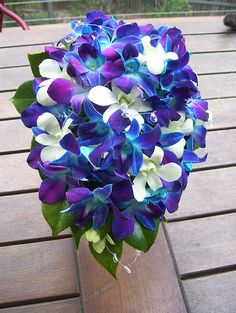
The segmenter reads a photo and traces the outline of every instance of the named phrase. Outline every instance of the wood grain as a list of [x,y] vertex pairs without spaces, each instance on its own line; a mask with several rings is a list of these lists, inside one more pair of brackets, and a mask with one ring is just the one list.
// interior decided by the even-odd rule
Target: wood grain
[[71,32],[70,28],[69,24],[55,24],[36,26],[31,26],[30,31],[24,32],[18,27],[14,27],[5,29],[1,36],[1,47],[11,47],[27,45],[43,44],[51,42],[56,42],[62,38],[66,35]]
[[[221,130],[213,132],[208,133],[207,138],[207,152],[209,153],[207,161],[205,163],[195,166],[195,168],[201,168],[211,166],[216,166],[224,164],[230,164],[235,162],[236,156],[236,132],[235,128],[230,130]],[[20,150],[26,150],[30,148],[30,144],[32,136],[30,129],[26,128],[20,120],[12,120],[8,121],[0,121],[0,141],[2,144],[0,147],[0,153],[5,153]],[[227,127],[227,113],[233,105],[231,99],[229,108],[224,112],[223,117],[223,122],[219,125],[222,126],[223,125]],[[221,121],[220,114],[220,110],[223,110],[218,102],[218,110],[216,114],[217,117],[217,121]],[[236,126],[236,120],[235,116],[231,114],[232,126]],[[217,111],[217,107],[213,109],[213,114]],[[232,112],[236,110],[234,105]],[[201,153],[204,154],[205,150]],[[217,128],[218,124],[215,124]]]
[[157,27],[162,25],[166,25],[170,27],[176,27],[181,29],[184,34],[197,34],[214,33],[229,32],[229,28],[225,27],[223,23],[223,16],[198,16],[193,17],[180,17],[154,18],[150,18],[144,19],[146,18],[131,20],[140,24],[140,25],[150,23]]
[[231,98],[233,99],[220,99],[210,100],[208,101],[209,105],[209,110],[212,112],[213,116],[213,123],[212,127],[209,128],[212,129],[230,127],[235,127],[236,125],[236,98]]
[[236,167],[232,167],[226,168],[191,173],[188,180],[188,184],[186,189],[182,196],[179,206],[179,210],[172,214],[168,214],[167,219],[169,220],[181,218],[186,218],[195,217],[200,215],[215,214],[225,212],[232,210],[236,210],[236,199],[235,186],[233,182],[236,181]]
[[[115,313],[157,313],[184,313],[186,310],[178,284],[173,266],[162,230],[161,229],[157,242],[147,254],[140,257],[134,265],[132,269],[132,274],[130,275],[120,269],[119,274],[119,279],[117,282],[99,266],[92,257],[85,242],[82,243],[78,255],[79,268],[81,285],[83,297],[83,301],[84,313],[106,313],[110,312]],[[128,248],[125,252],[126,257],[123,262],[127,265],[134,257],[135,251]]]
[[202,277],[194,279],[183,281],[183,284],[188,301],[191,313],[208,313],[212,312],[229,313],[234,313],[236,306],[236,271],[232,271],[232,272]]
[[32,305],[22,306],[9,308],[5,309],[1,309],[1,313],[81,313],[81,306],[79,297],[74,299],[70,299],[66,300],[49,302]]
[[[32,241],[37,239],[38,240],[45,238],[51,238],[52,235],[50,227],[44,219],[41,210],[41,203],[39,199],[37,193],[30,193],[28,194],[22,194],[18,195],[4,196],[0,197],[1,218],[0,221],[0,245],[17,241],[21,241],[28,240]],[[68,230],[60,233],[64,235],[70,233]]]
[[78,291],[74,253],[74,247],[72,243],[72,238],[59,240],[21,245],[2,247],[0,249],[1,258],[0,259],[0,307],[11,303],[22,303],[33,299],[52,298],[67,296],[73,296],[78,295]]
[[228,214],[227,215],[215,216],[210,217],[171,223],[167,223],[165,227],[166,227],[174,254],[179,272],[181,274],[191,273],[199,271],[228,266],[236,263],[236,252],[235,247],[236,229],[235,225],[236,221],[236,213]]
[[[209,100],[209,109],[213,114],[213,125],[211,129],[219,128],[232,127],[236,127],[236,98],[230,98],[228,99],[221,99]],[[19,115],[12,104],[11,105],[10,98],[13,96],[14,92],[4,92],[0,94],[0,104],[1,108],[0,113],[0,119],[15,118],[19,116]]]
[[[199,87],[203,98],[212,99],[220,98],[225,97],[236,97],[235,78],[236,77],[234,73],[229,74],[207,75],[199,76]],[[22,67],[15,69],[16,68],[0,69],[0,91],[15,90],[22,82],[26,80],[30,80],[33,78],[29,67]],[[225,88],[221,88],[223,83],[224,87]],[[17,70],[17,75],[15,74]]]
[[8,67],[29,65],[28,57],[28,53],[34,53],[43,52],[44,50],[44,46],[42,45],[33,45],[31,46],[26,46],[18,47],[16,53],[16,48],[14,47],[4,49],[0,49],[0,68],[4,67]]
[[215,73],[234,72],[236,69],[236,52],[217,52],[213,53],[209,53],[193,54],[190,58],[190,64],[194,70],[197,74],[208,74]]
[[1,121],[0,124],[0,143],[1,141],[0,153],[8,153],[13,151],[17,151],[27,149],[31,148],[30,147],[32,137],[32,133],[31,129],[25,127],[22,122],[21,120],[12,120],[8,121]]
[[39,176],[37,172],[29,167],[26,161],[28,153],[18,153],[20,154],[6,155],[0,156],[0,193],[3,194],[7,192],[16,192],[30,190],[39,187],[41,181]]
[[0,69],[0,92],[5,91],[9,91],[14,90],[21,84],[25,81],[28,80],[32,80],[33,78],[30,67],[20,67],[18,68],[4,68]]
[[4,92],[0,93],[0,108],[1,106],[0,113],[0,119],[14,118],[19,117],[19,115],[12,103],[10,99],[13,97],[14,93],[15,92]]
[[203,98],[210,99],[220,99],[226,97],[235,97],[236,95],[236,74],[232,73],[230,74],[206,75],[202,76],[199,77],[199,89]]
[[[31,26],[29,32],[23,32],[19,27],[15,27],[4,29],[4,31],[1,35],[1,47],[5,47],[22,45],[26,45],[41,44],[49,42],[55,42],[67,34],[71,31],[68,22],[63,24],[56,24]],[[171,27],[175,26],[180,28],[185,34],[213,33],[222,32],[227,32],[230,30],[222,24],[223,17],[219,16],[210,16],[208,17],[185,17],[163,18],[145,18],[132,20],[126,20],[127,22],[131,22],[135,21],[141,24],[153,23],[155,26],[166,25]]]
[[[223,51],[225,52],[204,53],[198,54],[193,54],[190,59],[190,64],[196,72],[198,74],[223,73],[228,72],[232,72],[236,70],[236,52]],[[28,46],[18,47],[17,55],[15,52],[15,48],[0,49],[0,58],[1,62],[0,64],[0,68],[7,67],[20,66],[24,66],[29,65],[29,62],[27,56],[28,53],[40,52],[44,51],[44,46],[38,45]],[[8,57],[4,58],[7,53]],[[218,61],[221,60],[221,62]]]
[[195,53],[198,52],[212,52],[235,51],[236,49],[236,37],[234,33],[232,32],[228,32],[230,33],[214,34],[190,35],[186,35],[186,42],[187,50],[188,50]]
[[236,147],[236,129],[232,129],[228,130],[221,130],[208,133],[206,141],[207,148],[202,150],[197,154],[204,155],[207,151],[208,155],[206,162],[195,165],[194,164],[194,168],[203,168],[215,166],[220,166],[232,164],[236,163],[235,155]]

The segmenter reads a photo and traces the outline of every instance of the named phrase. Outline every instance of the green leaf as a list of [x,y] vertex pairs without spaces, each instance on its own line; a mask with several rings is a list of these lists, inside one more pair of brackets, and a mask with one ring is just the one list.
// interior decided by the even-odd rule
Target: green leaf
[[131,235],[126,238],[125,237],[125,242],[136,249],[146,252],[149,250],[155,241],[158,231],[160,222],[158,219],[156,222],[156,230],[152,231],[144,227],[142,224],[135,220],[135,224],[134,231]]
[[43,215],[45,219],[49,225],[51,227],[53,236],[57,235],[64,230],[69,227],[73,224],[72,220],[73,220],[74,213],[60,213],[60,211],[65,209],[69,207],[69,203],[65,200],[60,201],[54,204],[42,204],[42,209]]
[[15,94],[11,100],[14,105],[16,109],[20,114],[36,100],[35,97],[32,86],[32,81],[27,81],[18,87],[18,88]]
[[71,225],[71,229],[73,236],[76,247],[78,249],[80,241],[81,238],[84,233],[88,230],[90,226],[80,227],[79,227],[75,225]]
[[31,69],[34,76],[35,77],[41,77],[39,70],[39,66],[42,61],[48,58],[48,54],[44,52],[40,52],[42,53],[32,53],[28,54],[28,59],[30,63]]
[[[112,253],[116,253],[118,259],[120,260],[121,258],[122,253],[123,241],[119,241],[115,240],[114,239],[115,245],[112,245],[107,242],[106,245],[108,248],[108,249],[106,247],[101,254],[100,252],[100,254],[95,251],[92,245],[92,243],[89,243],[89,247],[92,254],[99,264],[105,268],[115,279],[118,265],[120,263],[116,263],[113,261],[113,257]],[[108,250],[109,249],[111,251],[108,251]]]
[[38,143],[37,142],[35,139],[35,137],[32,137],[31,142],[31,150],[35,147],[36,147]]

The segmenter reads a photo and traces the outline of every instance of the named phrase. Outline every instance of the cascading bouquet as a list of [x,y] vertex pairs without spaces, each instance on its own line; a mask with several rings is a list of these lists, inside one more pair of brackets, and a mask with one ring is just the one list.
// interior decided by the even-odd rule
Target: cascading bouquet
[[73,31],[58,42],[57,46],[45,47],[45,52],[28,56],[35,79],[21,84],[12,100],[19,113],[25,126],[32,129],[33,135],[31,150],[27,161],[32,168],[39,171],[42,181],[39,191],[39,197],[43,204],[43,214],[55,236],[70,226],[78,248],[81,236],[88,240],[90,250],[95,259],[115,277],[122,253],[122,246],[124,242],[136,249],[137,256],[141,250],[147,252],[156,239],[159,225],[164,219],[165,211],[172,213],[177,210],[181,195],[186,186],[189,173],[192,169],[192,164],[204,161],[207,157],[200,158],[196,153],[197,148],[205,148],[206,124],[209,116],[207,102],[201,99],[196,75],[188,64],[190,55],[186,48],[184,39],[180,30],[163,26],[156,28],[150,24],[141,27],[136,23],[117,22],[112,16],[105,15],[102,11],[90,11],[83,22],[75,21],[71,23]]

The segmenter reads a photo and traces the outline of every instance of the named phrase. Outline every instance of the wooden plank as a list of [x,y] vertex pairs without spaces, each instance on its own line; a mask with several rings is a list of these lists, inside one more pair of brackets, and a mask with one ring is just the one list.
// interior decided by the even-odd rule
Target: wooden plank
[[6,155],[0,156],[0,171],[1,175],[0,184],[0,191],[1,195],[5,193],[12,192],[17,192],[22,191],[31,190],[40,186],[40,178],[36,170],[31,169],[26,162],[27,157],[28,153],[18,153],[20,154]]
[[200,155],[204,155],[207,151],[208,155],[206,162],[193,165],[196,169],[209,167],[227,165],[236,163],[235,157],[236,145],[236,129],[232,129],[228,130],[221,130],[207,133],[207,147],[198,153]]
[[[0,156],[0,170],[2,177],[0,184],[0,189],[2,193],[12,191],[26,190],[34,188],[38,188],[40,183],[40,179],[36,171],[32,170],[26,163],[27,153],[17,153],[19,154],[8,155],[4,155]],[[228,165],[236,162],[234,156],[236,141],[235,142],[236,132],[236,128],[231,130],[218,131],[210,132],[207,136],[207,150],[209,154],[208,159],[204,164],[195,165],[195,168],[205,168],[213,166],[217,166]],[[28,147],[28,140],[27,145]]]
[[199,89],[201,93],[203,98],[210,99],[220,99],[226,97],[235,97],[236,95],[236,85],[235,83],[236,75],[233,73],[229,74],[207,75],[199,76]]
[[[197,54],[193,54],[190,59],[190,64],[196,72],[197,74],[201,74],[218,73],[232,72],[236,70],[236,52],[231,52],[224,52],[205,53]],[[4,67],[23,66],[30,65],[27,57],[27,53],[40,52],[44,51],[44,46],[36,45],[34,46],[28,46],[18,47],[17,55],[15,52],[15,48],[0,49],[0,61],[1,59],[0,68]],[[5,57],[6,53],[8,56],[7,58]]]
[[143,24],[152,23],[156,28],[162,25],[166,25],[170,27],[176,27],[182,30],[184,34],[196,34],[215,33],[229,32],[229,29],[223,25],[223,16],[196,16],[194,17],[178,17],[154,18],[150,18],[144,19],[146,18],[130,20],[131,21],[137,22],[141,25]]
[[183,221],[179,222],[167,223],[165,227],[166,227],[173,251],[178,269],[180,274],[190,273],[233,265],[236,263],[236,251],[235,247],[236,229],[235,225],[236,221],[236,213],[229,214]]
[[236,38],[233,32],[228,32],[230,33],[214,34],[193,35],[189,35],[185,36],[186,40],[187,49],[192,52],[196,53],[197,52],[206,52],[235,51],[236,49]]
[[[51,238],[52,234],[50,228],[44,219],[41,210],[41,203],[39,199],[37,193],[31,193],[27,194],[22,194],[18,195],[4,196],[0,197],[1,216],[0,223],[0,245],[8,243],[17,241],[32,240],[43,238]],[[61,234],[69,234],[69,231],[65,231]]]
[[[209,110],[212,111],[213,115],[213,126],[209,129],[214,129],[231,127],[235,127],[236,125],[236,98],[230,98],[228,99],[221,99],[209,100]],[[12,104],[11,103],[9,99],[13,96],[14,92],[11,92],[7,93],[0,93],[0,100],[1,106],[0,115],[0,119],[15,118],[19,116],[19,115]]]
[[[30,26],[30,31],[23,33],[19,27],[15,27],[4,29],[1,40],[1,46],[5,47],[21,45],[26,45],[39,44],[48,42],[57,41],[71,31],[68,22],[63,24],[54,24],[44,25]],[[135,21],[141,24],[153,23],[157,27],[161,25],[167,25],[171,27],[175,26],[179,28],[186,34],[212,33],[221,32],[225,32],[229,29],[222,24],[223,17],[219,16],[210,16],[208,17],[185,17],[163,18],[143,18],[132,20],[126,20],[126,22],[131,22]]]
[[26,80],[32,80],[33,78],[30,67],[20,67],[18,68],[8,68],[0,69],[0,92],[7,91],[15,90],[15,89]]
[[235,127],[236,125],[236,98],[230,98],[228,99],[220,99],[210,100],[208,101],[209,105],[209,110],[212,112],[213,116],[213,123],[212,127],[209,128],[212,129],[222,128],[231,127]]
[[212,53],[209,53],[193,54],[190,59],[190,64],[194,70],[197,74],[206,74],[217,73],[234,72],[236,69],[236,52],[216,52]]
[[8,121],[1,121],[0,124],[0,140],[1,144],[0,153],[3,153],[27,149],[29,149],[31,143],[32,133],[31,129],[25,127],[22,122],[21,120],[10,120]]
[[[169,253],[162,229],[161,228],[157,242],[149,253],[138,258],[132,269],[132,274],[130,275],[120,268],[119,275],[119,280],[116,281],[108,274],[95,262],[88,249],[86,242],[81,242],[81,246],[78,255],[79,268],[81,285],[81,289],[83,297],[83,303],[84,313],[105,313],[109,312],[118,313],[122,312],[129,313],[170,313],[184,313],[186,310]],[[123,262],[127,265],[133,258],[136,251],[128,249],[124,251],[126,256]]]
[[66,300],[49,302],[32,305],[22,306],[9,308],[5,309],[1,309],[1,313],[56,313],[54,312],[61,313],[81,313],[81,306],[79,298],[74,298],[76,299],[70,299]]
[[[213,98],[232,97],[236,97],[235,78],[235,73],[229,74],[207,75],[199,76],[199,86],[203,98],[207,98],[209,99]],[[14,90],[22,83],[26,80],[31,80],[33,77],[29,67],[22,67],[15,69],[16,68],[0,69],[0,91]],[[222,81],[224,84],[224,88],[222,88]],[[17,70],[17,75],[15,74]]]
[[48,299],[57,298],[65,296],[75,296],[79,294],[77,283],[77,279],[74,252],[74,246],[71,238],[58,240],[21,245],[1,247],[0,250],[1,255],[0,262],[0,306],[6,306],[11,303],[17,304],[38,299]]
[[[236,181],[236,167],[231,167],[229,168],[225,168],[191,173],[189,177],[188,184],[186,189],[182,196],[179,207],[179,210],[173,214],[169,214],[167,218],[169,220],[181,218],[189,218],[195,216],[207,214],[216,214],[222,212],[226,212],[232,210],[236,210],[236,197],[235,186],[232,182]],[[209,199],[209,194],[210,196],[210,202]]]
[[31,45],[33,46],[28,46],[18,47],[16,53],[16,48],[14,47],[4,49],[0,49],[0,68],[4,67],[22,66],[30,64],[27,57],[28,53],[32,53],[43,52],[44,50],[44,46],[40,45]]
[[10,100],[13,97],[14,93],[15,92],[3,92],[1,93],[0,94],[0,104],[1,108],[0,113],[0,119],[14,118],[19,116],[18,112],[16,110],[12,104]]
[[187,298],[190,310],[191,313],[208,313],[212,312],[229,313],[234,313],[236,306],[236,270],[231,272],[218,274],[209,276],[201,277],[194,279],[183,281],[183,285]]
[[4,31],[1,35],[1,47],[11,47],[27,45],[43,44],[51,42],[56,42],[62,38],[66,35],[71,32],[70,28],[69,24],[54,24],[35,26],[30,26],[30,31],[24,32],[19,27],[15,27],[4,29]]

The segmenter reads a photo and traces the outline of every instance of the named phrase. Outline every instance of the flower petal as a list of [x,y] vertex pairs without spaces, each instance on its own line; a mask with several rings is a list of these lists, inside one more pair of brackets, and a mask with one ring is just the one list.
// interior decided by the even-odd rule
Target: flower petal
[[165,67],[165,65],[163,59],[158,57],[159,56],[155,53],[151,53],[153,54],[149,54],[147,58],[147,67],[150,72],[155,75],[161,74],[163,71]]
[[46,112],[44,113],[38,117],[37,122],[37,126],[41,129],[47,132],[52,135],[57,135],[60,131],[60,126],[58,121],[54,115],[48,112]]
[[[48,86],[43,86],[41,87],[40,87],[37,93],[36,98],[37,102],[41,104],[43,106],[52,106],[56,104],[56,100],[55,102],[48,94]],[[51,84],[51,81],[50,82]]]
[[109,208],[108,205],[106,205],[102,204],[104,205],[99,205],[95,211],[92,218],[93,219],[93,223],[92,227],[95,229],[100,228],[105,222],[107,218],[109,212]]
[[44,203],[51,204],[55,203],[63,199],[65,194],[65,188],[66,184],[64,181],[57,179],[45,179],[41,184],[40,188],[39,189],[39,196],[40,200]]
[[154,151],[151,157],[151,160],[154,164],[159,165],[161,164],[164,156],[164,152],[163,149],[159,148],[161,147],[156,146]]
[[183,137],[180,141],[173,145],[168,147],[166,147],[166,149],[174,153],[177,157],[179,160],[182,156],[184,151],[184,149],[186,142],[184,138]]
[[95,86],[89,91],[88,95],[88,99],[94,103],[100,106],[109,106],[109,105],[117,103],[117,100],[111,90],[106,87],[102,86]]
[[55,136],[46,134],[41,134],[36,137],[35,138],[35,139],[38,143],[43,145],[46,146],[56,145],[58,144],[58,140]]
[[157,169],[158,174],[160,177],[168,182],[171,182],[179,179],[182,173],[182,170],[180,166],[175,163],[172,162],[164,165],[163,165]]
[[113,207],[113,211],[114,215],[112,223],[112,232],[116,239],[121,240],[133,233],[134,229],[134,218],[127,213],[122,212],[118,210],[114,205]]
[[147,183],[152,190],[155,191],[163,186],[163,185],[158,175],[152,170],[150,171],[149,172],[147,176]]
[[57,78],[61,76],[62,72],[59,65],[57,61],[52,59],[45,59],[40,63],[39,68],[40,75],[43,77],[50,78]]
[[80,151],[79,146],[74,135],[71,132],[67,134],[61,139],[60,144],[62,148],[73,153],[77,155],[80,155]]
[[40,155],[42,161],[45,162],[47,161],[50,162],[57,160],[59,160],[67,151],[62,148],[63,147],[57,146],[48,146],[44,148],[43,148]]
[[178,55],[174,52],[169,52],[165,54],[165,59],[168,60],[178,60]]
[[87,199],[93,197],[93,193],[87,188],[83,187],[77,187],[79,188],[74,188],[66,192],[66,197],[68,202],[72,204],[73,203],[79,202],[85,199]]
[[112,104],[103,114],[103,120],[106,124],[107,123],[111,115],[116,111],[120,109],[120,105],[118,104]]
[[78,88],[75,83],[67,79],[62,78],[58,78],[53,81],[48,88],[47,93],[48,91],[48,94],[52,99],[58,103],[63,104],[68,104],[73,96],[76,94]]
[[132,186],[135,199],[139,202],[142,202],[144,199],[146,195],[146,182],[147,178],[143,175],[140,173],[139,175],[134,178],[133,182],[133,186]]

